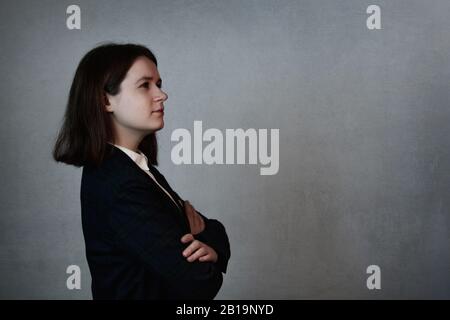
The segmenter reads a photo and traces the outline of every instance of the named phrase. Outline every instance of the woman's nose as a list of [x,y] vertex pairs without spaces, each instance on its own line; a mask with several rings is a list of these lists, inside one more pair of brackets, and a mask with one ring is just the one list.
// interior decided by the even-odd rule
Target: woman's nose
[[160,92],[155,98],[156,101],[166,101],[168,99],[168,95],[164,92],[161,89]]
[[166,93],[160,89],[159,90],[158,99],[160,100],[162,99],[164,101],[168,99],[168,97],[167,93]]

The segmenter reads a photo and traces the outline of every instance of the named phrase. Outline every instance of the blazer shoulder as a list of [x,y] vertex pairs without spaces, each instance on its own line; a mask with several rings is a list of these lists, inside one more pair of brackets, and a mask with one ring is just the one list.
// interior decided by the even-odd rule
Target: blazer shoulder
[[111,155],[105,158],[105,159],[99,166],[89,165],[83,165],[81,181],[81,198],[92,194],[96,195],[100,193],[107,193],[109,198],[114,195],[120,190],[120,188],[124,185],[135,178],[135,173],[127,161],[125,153],[122,155],[118,149],[114,149]]

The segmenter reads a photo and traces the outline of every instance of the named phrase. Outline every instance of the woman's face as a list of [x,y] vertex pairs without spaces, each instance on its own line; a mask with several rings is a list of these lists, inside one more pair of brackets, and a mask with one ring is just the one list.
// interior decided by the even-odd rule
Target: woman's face
[[162,83],[156,65],[146,57],[142,56],[137,58],[127,73],[120,86],[120,93],[114,96],[107,94],[109,104],[105,106],[108,112],[111,112],[112,119],[114,123],[117,134],[140,137],[156,131],[162,129],[164,125],[164,120],[163,103],[168,97],[166,93],[161,90]]

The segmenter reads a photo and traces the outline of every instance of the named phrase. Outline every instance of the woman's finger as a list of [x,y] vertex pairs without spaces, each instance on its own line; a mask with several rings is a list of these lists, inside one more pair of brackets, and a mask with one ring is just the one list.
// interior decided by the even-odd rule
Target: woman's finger
[[205,247],[201,247],[186,259],[190,262],[196,261],[195,260],[197,259],[208,253]]
[[189,221],[193,221],[195,217],[195,215],[194,210],[193,210],[191,205],[189,204],[188,203],[185,211],[185,212],[189,220]]
[[198,215],[195,215],[194,218],[194,227],[197,231],[200,227],[200,224],[201,222],[199,218],[198,219]]
[[213,257],[211,253],[207,253],[207,254],[200,257],[199,260],[200,261],[204,262],[209,261],[213,261]]
[[186,200],[186,208],[189,212],[191,215],[193,212],[193,207],[188,200],[187,202]]
[[202,231],[205,227],[204,219],[203,218],[199,216],[200,218],[200,228]]
[[192,234],[191,233],[187,233],[189,234],[185,234],[181,239],[181,242],[184,243],[186,243],[194,240],[194,238]]
[[196,212],[194,213],[195,217],[194,222],[196,230],[202,231],[204,228],[204,221],[202,217]]
[[202,246],[203,243],[198,240],[194,240],[183,252],[183,256],[188,257],[195,251]]

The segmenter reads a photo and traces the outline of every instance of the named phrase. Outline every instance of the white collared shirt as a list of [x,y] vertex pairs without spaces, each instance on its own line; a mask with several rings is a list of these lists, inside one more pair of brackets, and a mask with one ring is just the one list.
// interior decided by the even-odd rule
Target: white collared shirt
[[[166,189],[163,188],[158,182],[151,172],[148,166],[148,159],[145,154],[138,150],[140,152],[138,153],[128,148],[119,145],[113,144],[117,147],[126,153],[139,167],[143,170],[153,179],[178,207],[177,203],[176,202]],[[107,142],[111,144],[113,143]]]

